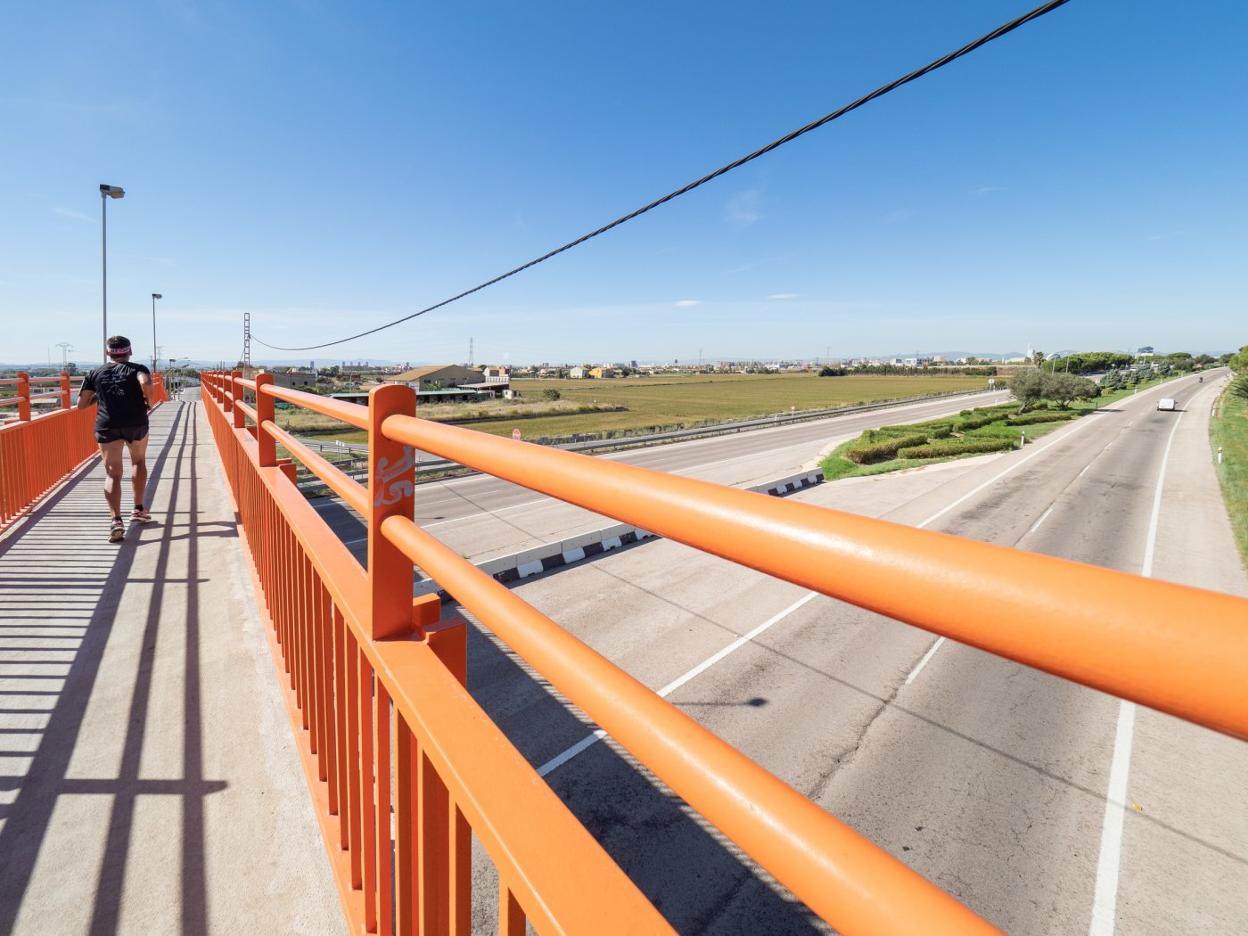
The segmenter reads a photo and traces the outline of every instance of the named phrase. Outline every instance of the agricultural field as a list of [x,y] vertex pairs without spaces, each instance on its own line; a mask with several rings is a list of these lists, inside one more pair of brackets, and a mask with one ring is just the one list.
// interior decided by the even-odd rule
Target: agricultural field
[[[498,417],[482,419],[481,406],[465,403],[458,408],[472,421],[455,419],[455,406],[444,405],[420,410],[420,415],[499,435],[509,435],[518,428],[526,439],[563,438],[579,434],[621,433],[680,428],[781,413],[870,402],[986,388],[986,377],[958,375],[920,376],[874,375],[820,378],[813,374],[733,375],[680,375],[600,380],[516,379],[511,385],[522,394],[522,403],[510,403]],[[365,433],[345,428],[335,433],[327,426],[314,428],[292,427],[292,431],[312,431],[323,437],[365,442]],[[554,405],[543,396],[545,390],[557,390],[561,397]]]
[[799,411],[986,387],[986,378],[974,376],[854,376],[821,378],[811,374],[755,375],[680,375],[602,380],[515,380],[512,385],[527,398],[540,398],[546,389],[558,390],[563,400],[624,406],[622,411],[473,425],[485,431],[508,435],[513,428],[520,428],[526,438],[559,437],[582,433],[669,429],[777,414],[795,407]]

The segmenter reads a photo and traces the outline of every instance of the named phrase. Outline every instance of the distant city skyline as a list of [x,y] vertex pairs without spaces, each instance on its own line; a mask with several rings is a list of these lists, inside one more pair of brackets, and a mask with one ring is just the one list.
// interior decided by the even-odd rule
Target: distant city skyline
[[[226,0],[209,16],[193,5],[20,5],[4,34],[0,120],[14,131],[0,152],[6,223],[0,230],[0,308],[6,323],[5,358],[36,363],[68,341],[81,361],[100,357],[100,183],[124,186],[127,197],[109,205],[109,326],[150,358],[150,293],[160,292],[159,334],[166,356],[237,360],[247,312],[257,337],[277,346],[313,343],[379,324],[475,285],[723,163],[1022,12],[1026,3],[974,0],[952,6],[901,0],[844,8],[806,2],[768,11],[726,5],[712,21],[699,10],[645,2],[624,7],[362,8],[335,3],[265,7]],[[932,347],[1119,349],[1145,345],[1218,354],[1244,344],[1248,195],[1239,155],[1248,147],[1247,86],[1239,40],[1248,28],[1248,7],[1221,1],[1187,10],[1153,0],[1071,4],[959,62],[636,221],[502,284],[397,328],[307,357],[464,360],[473,335],[476,361],[711,359],[874,356]],[[253,357],[305,357],[254,345]]]

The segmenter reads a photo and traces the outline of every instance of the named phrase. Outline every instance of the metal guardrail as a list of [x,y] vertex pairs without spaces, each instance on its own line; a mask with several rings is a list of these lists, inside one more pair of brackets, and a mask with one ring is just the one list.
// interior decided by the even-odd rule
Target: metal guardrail
[[[401,889],[437,868],[423,912],[463,925],[469,880],[464,838],[470,825],[500,867],[500,932],[516,932],[525,913],[539,932],[666,932],[667,926],[541,783],[464,691],[463,624],[440,631],[436,596],[411,597],[412,570],[417,564],[550,683],[809,907],[841,932],[972,933],[994,931],[985,921],[702,727],[414,524],[413,449],[428,451],[811,589],[1247,740],[1248,632],[1247,600],[779,499],[418,419],[411,389],[394,385],[373,390],[369,405],[329,413],[369,432],[369,482],[366,491],[311,450],[293,450],[332,489],[357,506],[368,525],[368,565],[361,567],[290,483],[293,466],[277,464],[272,400],[277,397],[327,413],[326,400],[229,375],[208,375],[209,412],[296,697],[296,724],[313,754],[314,785],[343,829],[373,828],[372,838],[344,831],[329,841],[351,925],[391,927],[414,913]],[[404,765],[414,743],[433,802],[423,815],[403,805],[411,773],[388,783],[391,702]],[[384,874],[392,849],[397,863],[394,919]],[[394,838],[380,803],[399,803]],[[423,842],[433,857],[410,858],[411,842]],[[364,690],[376,678],[376,703]],[[237,405],[253,391],[256,407]]]

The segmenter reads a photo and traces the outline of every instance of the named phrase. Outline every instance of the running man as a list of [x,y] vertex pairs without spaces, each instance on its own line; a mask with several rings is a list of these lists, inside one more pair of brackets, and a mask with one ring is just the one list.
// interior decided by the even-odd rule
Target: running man
[[151,408],[152,385],[149,370],[141,364],[130,362],[132,348],[128,337],[114,336],[107,339],[107,353],[111,362],[93,370],[85,377],[77,403],[79,409],[98,403],[95,430],[106,474],[104,492],[112,516],[108,542],[120,542],[125,537],[125,526],[121,513],[121,480],[123,472],[123,447],[128,450],[133,470],[132,479],[134,498],[133,521],[148,522],[152,519],[144,505],[147,471],[145,460],[149,430],[148,413]]

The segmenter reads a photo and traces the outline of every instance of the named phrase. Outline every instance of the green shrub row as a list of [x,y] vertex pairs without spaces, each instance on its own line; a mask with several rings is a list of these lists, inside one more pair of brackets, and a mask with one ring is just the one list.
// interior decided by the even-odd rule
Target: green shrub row
[[958,440],[899,448],[896,454],[900,459],[922,459],[943,457],[955,455],[1001,451],[1014,448],[1017,443],[1011,438],[987,439],[983,438],[975,439],[968,438]]
[[954,432],[954,423],[946,421],[934,421],[929,423],[907,424],[899,424],[868,431],[877,438],[888,438],[921,434],[931,438],[946,438]]
[[1034,412],[1021,414],[1010,417],[1006,420],[1006,425],[1020,426],[1065,420],[1076,418],[1081,415],[1078,411],[1051,411],[1049,412]]
[[963,419],[959,425],[959,429],[963,431],[968,431],[978,429],[999,421],[1004,418],[1004,414],[992,413],[976,417],[974,416]]
[[925,445],[928,438],[926,434],[912,434],[912,435],[889,438],[864,444],[860,443],[848,447],[844,452],[844,457],[857,464],[863,465],[874,464],[893,459],[901,448]]

